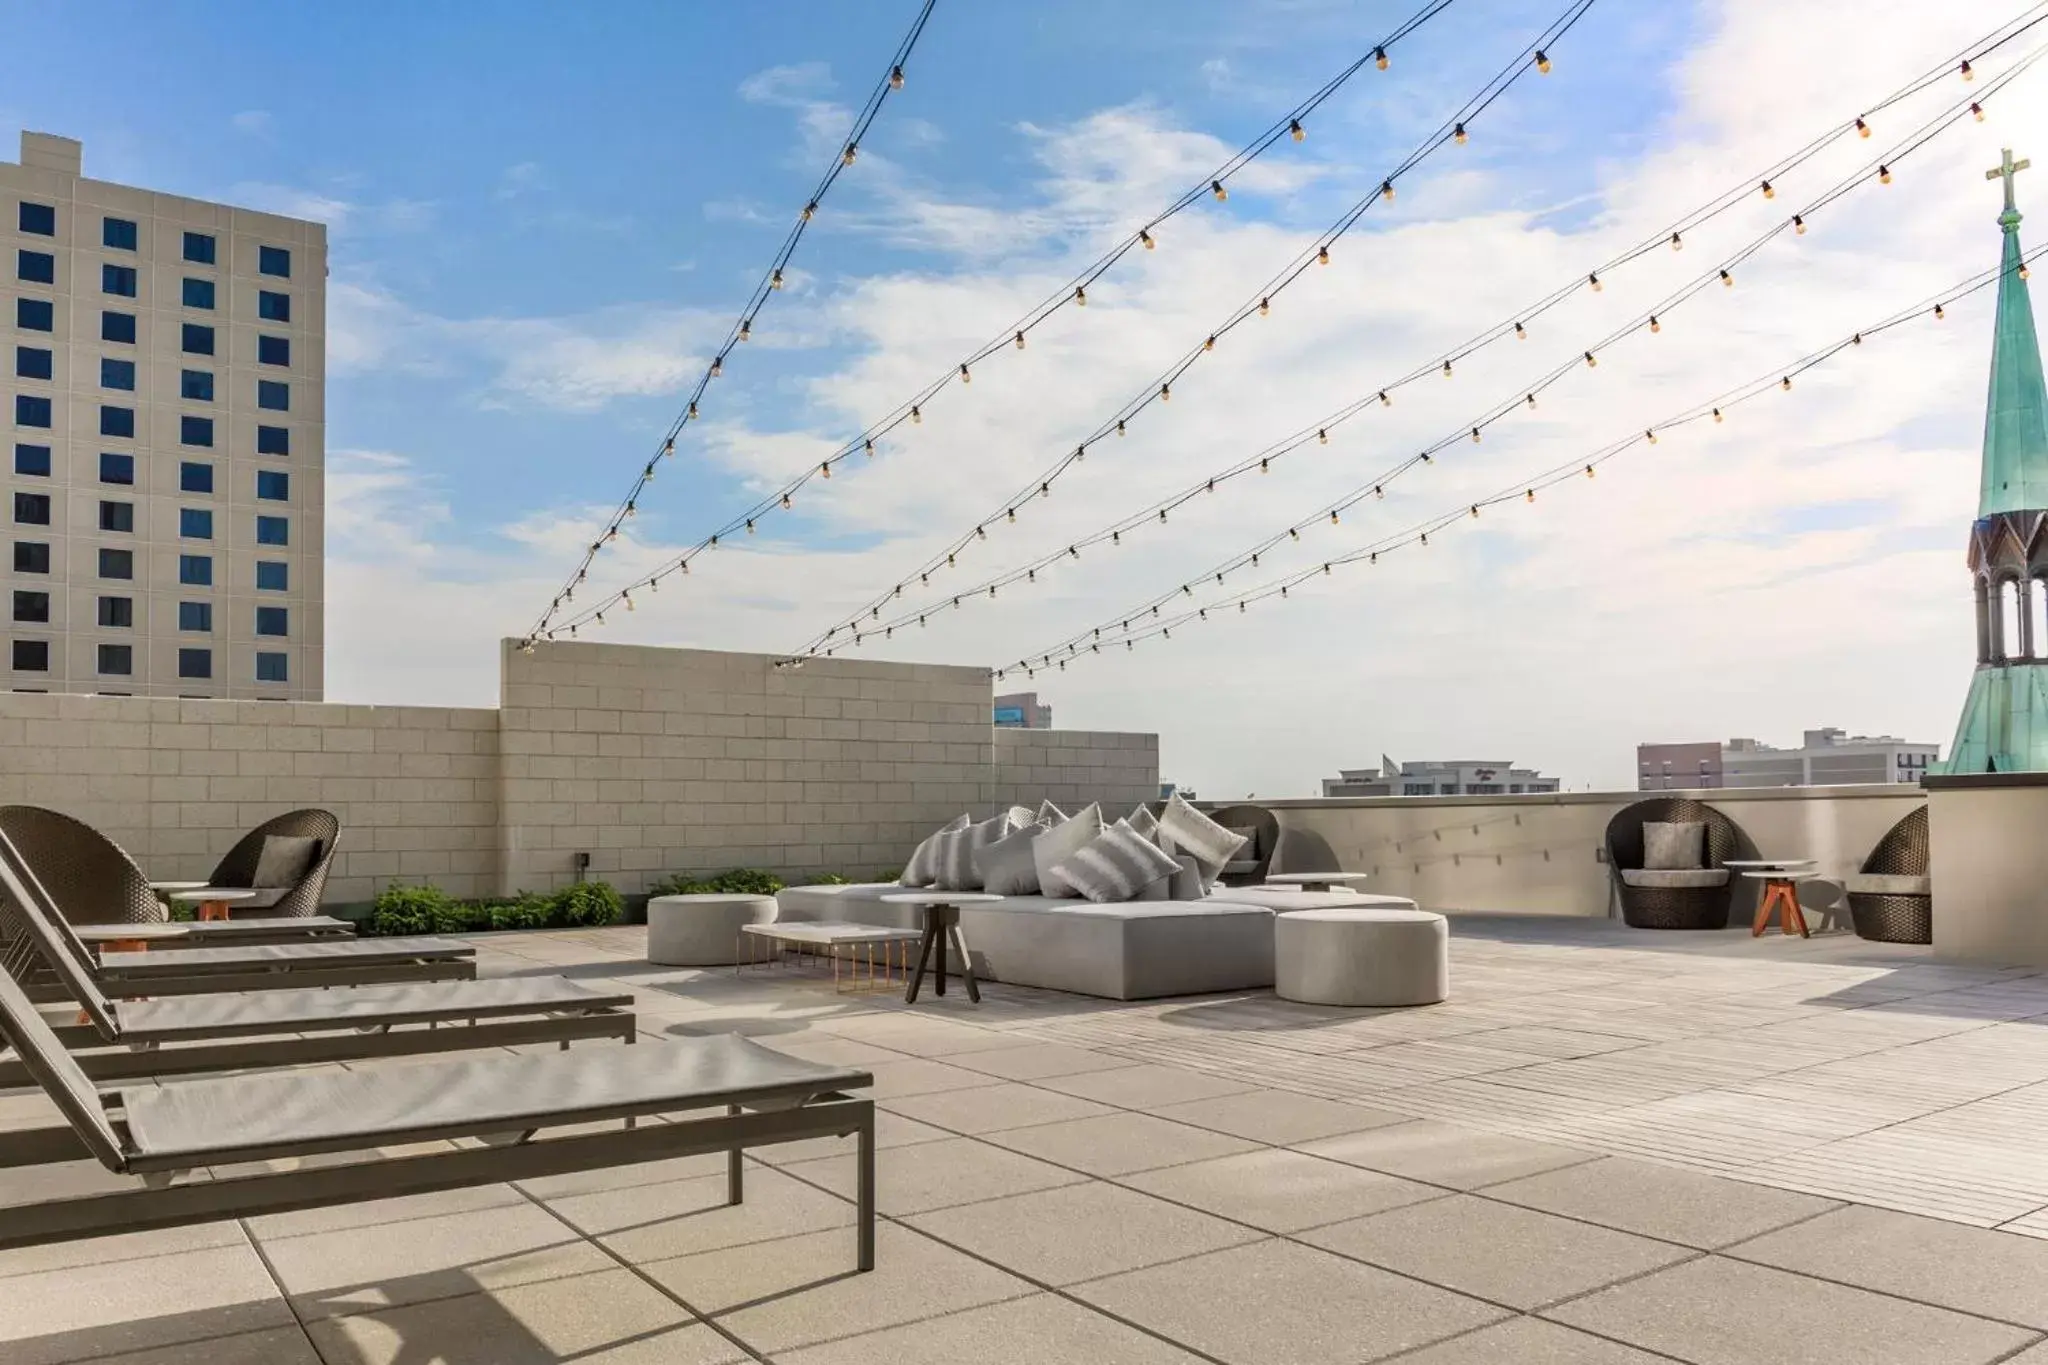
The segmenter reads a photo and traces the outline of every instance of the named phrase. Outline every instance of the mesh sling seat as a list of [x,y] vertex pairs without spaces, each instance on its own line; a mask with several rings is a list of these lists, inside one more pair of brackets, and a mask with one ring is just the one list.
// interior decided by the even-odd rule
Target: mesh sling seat
[[[1626,807],[1611,820],[1604,835],[1611,880],[1620,901],[1623,921],[1631,927],[1661,929],[1721,929],[1727,927],[1733,890],[1729,871],[1722,864],[1737,851],[1740,830],[1728,816],[1707,804],[1682,798],[1653,798]],[[1644,826],[1651,823],[1702,824],[1705,828],[1700,866],[1692,869],[1645,869]]]
[[[235,913],[252,921],[316,917],[341,828],[337,817],[323,809],[299,809],[271,818],[242,837],[221,860],[208,880],[210,886],[225,888],[249,888],[257,890],[256,898],[235,904]],[[258,887],[258,876],[263,864],[266,841],[275,838],[312,839],[301,873],[287,886]]]
[[[65,945],[39,894],[0,848],[0,889],[21,907],[27,932],[64,991],[84,1012],[78,1024],[52,1026],[59,1041],[72,1048],[95,1049],[74,1054],[81,1069],[98,1079],[306,1064],[534,1043],[606,1038],[632,1043],[636,1026],[630,992],[601,993],[557,976],[394,986],[364,986],[344,991],[300,989],[124,1002],[108,999]],[[0,1087],[30,1084],[22,1061],[0,1058]]]
[[1845,884],[1854,928],[1859,937],[1873,941],[1920,944],[1931,943],[1931,880],[1929,874],[1929,810],[1924,804],[1897,822],[1878,842],[1857,873],[1847,878]]
[[1279,843],[1280,827],[1278,817],[1270,810],[1259,805],[1240,804],[1223,807],[1207,812],[1209,818],[1228,829],[1248,835],[1247,842],[1224,868],[1219,879],[1221,885],[1233,887],[1262,885],[1271,867]]
[[[858,1137],[856,1255],[860,1270],[872,1269],[874,1254],[874,1125],[872,1101],[846,1093],[873,1084],[869,1073],[790,1058],[733,1034],[629,1047],[438,1061],[360,1070],[325,1068],[239,1075],[101,1090],[94,1086],[10,976],[0,973],[0,1033],[62,1116],[63,1126],[0,1131],[0,1168],[13,1168],[22,1198],[0,1208],[0,1249],[477,1186],[725,1151],[728,1204],[743,1202],[743,1149],[816,1137]],[[50,1166],[92,1158],[124,1180],[84,1183]],[[356,1161],[303,1163],[300,1159],[334,1153],[363,1153]],[[674,1114],[669,1122],[636,1125],[638,1117]],[[375,1149],[430,1145],[388,1157]],[[247,1170],[244,1162],[283,1165]]]

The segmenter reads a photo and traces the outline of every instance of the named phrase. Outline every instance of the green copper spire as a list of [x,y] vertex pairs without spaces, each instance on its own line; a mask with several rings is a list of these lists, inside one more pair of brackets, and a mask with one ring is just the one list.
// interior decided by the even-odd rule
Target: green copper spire
[[2048,508],[2048,395],[2028,287],[2023,277],[2018,228],[2021,218],[2014,201],[2013,176],[2030,165],[2025,159],[2016,163],[2007,149],[2001,167],[1986,173],[1986,178],[2004,178],[2005,205],[1999,220],[2003,233],[2003,255],[1983,445],[1979,518],[2007,511]]

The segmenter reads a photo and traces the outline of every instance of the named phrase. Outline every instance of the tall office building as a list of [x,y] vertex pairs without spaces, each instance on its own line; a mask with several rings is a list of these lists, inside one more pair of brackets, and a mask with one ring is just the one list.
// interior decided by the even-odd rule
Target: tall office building
[[145,695],[320,700],[323,689],[324,225],[83,178],[80,142],[23,132],[20,164],[0,162],[0,319],[10,333],[0,367],[0,419],[8,422],[0,475],[6,557],[0,560],[0,684],[13,689]]

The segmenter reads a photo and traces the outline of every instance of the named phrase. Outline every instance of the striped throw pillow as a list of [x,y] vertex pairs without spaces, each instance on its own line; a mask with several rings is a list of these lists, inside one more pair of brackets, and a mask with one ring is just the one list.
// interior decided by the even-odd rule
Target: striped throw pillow
[[1010,831],[1010,819],[1007,811],[999,816],[940,835],[935,853],[932,884],[935,889],[956,891],[979,890],[983,884],[974,862],[977,852],[1003,839]]
[[947,834],[967,828],[971,818],[964,813],[920,843],[899,879],[899,884],[912,887],[923,887],[932,885],[938,841]]
[[1056,872],[1091,902],[1106,903],[1131,901],[1152,884],[1170,876],[1179,868],[1176,860],[1133,830],[1128,821],[1120,820],[1059,864]]
[[1068,819],[1055,825],[1033,842],[1033,856],[1039,884],[1039,894],[1051,898],[1074,898],[1080,893],[1059,874],[1058,865],[1099,835],[1104,828],[1099,806],[1091,804]]
[[1040,889],[1033,849],[1037,837],[1047,831],[1048,827],[1034,822],[1016,829],[997,841],[975,851],[973,861],[983,889],[992,894],[1007,895],[1037,895]]
[[1162,844],[1193,857],[1200,866],[1205,887],[1213,887],[1227,865],[1247,841],[1244,837],[1220,825],[1175,794],[1158,815],[1158,832]]

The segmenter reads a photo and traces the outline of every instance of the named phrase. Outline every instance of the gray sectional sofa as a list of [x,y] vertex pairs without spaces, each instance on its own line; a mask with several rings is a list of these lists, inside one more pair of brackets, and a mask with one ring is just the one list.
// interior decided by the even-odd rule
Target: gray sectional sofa
[[[1353,892],[1308,892],[1262,887],[1223,888],[1201,901],[1144,900],[1106,904],[1038,896],[1009,896],[996,903],[963,905],[959,918],[977,975],[985,979],[1119,1000],[1130,1000],[1270,987],[1274,982],[1273,916],[1291,910],[1353,906],[1415,907],[1406,898]],[[780,920],[842,922],[909,928],[921,923],[916,907],[882,903],[881,896],[907,889],[894,883],[793,887],[777,893]]]

